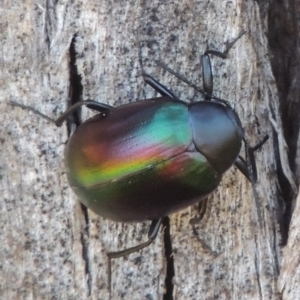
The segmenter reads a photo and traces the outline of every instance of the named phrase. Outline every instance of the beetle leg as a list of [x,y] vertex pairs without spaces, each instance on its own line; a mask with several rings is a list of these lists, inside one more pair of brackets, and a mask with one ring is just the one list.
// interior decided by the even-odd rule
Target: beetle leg
[[211,99],[213,99],[220,102],[229,107],[231,107],[230,103],[226,100],[220,98],[206,93],[205,90],[204,90],[200,88],[195,84],[182,75],[176,72],[170,68],[164,63],[160,61],[156,60],[155,59],[155,63],[168,72],[176,77],[180,80],[182,81],[193,88],[198,92],[205,96],[205,99],[207,99],[207,97]]
[[139,58],[139,62],[143,77],[145,82],[153,88],[162,96],[173,98],[178,100],[178,97],[166,87],[159,82],[150,75],[145,72],[142,59],[141,52],[141,48],[139,48],[139,53],[138,51]]
[[196,228],[196,225],[200,223],[207,212],[207,210],[208,198],[203,198],[198,204],[198,217],[192,218],[189,222],[192,227],[192,229],[193,233],[197,240],[201,245],[204,250],[215,258],[219,255],[219,254],[212,250],[200,236]]
[[201,245],[201,246],[206,253],[210,254],[213,258],[217,258],[219,255],[220,254],[210,248],[202,238],[200,238],[199,234],[195,226],[197,224],[195,223],[196,224],[191,224],[192,226],[193,235],[195,236],[197,240]]
[[199,223],[200,223],[204,216],[206,212],[207,208],[207,206],[208,198],[206,198],[202,200],[198,203],[198,217],[190,219],[189,223],[193,226]]
[[235,164],[235,165],[242,174],[251,182],[251,180],[248,166],[245,159],[239,155],[236,160],[234,164]]
[[223,51],[216,50],[212,49],[207,49],[204,54],[211,54],[219,57],[223,59],[226,59],[228,55],[229,52],[236,42],[244,35],[246,31],[242,30],[239,34],[234,40],[230,42],[226,42],[225,45],[226,45],[226,49]]
[[116,258],[122,257],[132,253],[140,250],[146,247],[152,243],[155,239],[158,233],[162,220],[162,218],[155,220],[152,221],[152,222],[149,229],[148,236],[148,240],[145,242],[139,245],[123,250],[115,252],[111,252],[107,253],[108,257],[110,260]]
[[213,92],[213,78],[211,65],[210,58],[207,52],[205,54],[201,56],[202,73],[203,83],[203,88],[205,95],[205,100],[206,100],[210,101],[212,97],[211,96]]
[[245,32],[246,31],[241,31],[239,35],[234,40],[230,42],[226,42],[226,48],[223,52],[216,50],[211,49],[207,49],[203,55],[201,57],[202,72],[203,84],[203,88],[205,95],[205,100],[211,100],[212,98],[211,96],[213,92],[213,78],[211,64],[209,54],[217,56],[223,59],[226,59],[230,50],[233,46],[241,37]]
[[217,50],[209,49],[205,51],[201,58],[202,71],[203,85],[203,89],[198,87],[183,76],[174,71],[168,67],[162,62],[156,60],[155,62],[164,69],[192,87],[197,91],[204,95],[206,101],[208,101],[213,99],[221,102],[230,107],[229,103],[225,100],[219,98],[212,95],[213,91],[213,78],[210,60],[209,54],[217,56],[221,58],[226,59],[230,50],[237,41],[241,38],[245,31],[241,31],[239,35],[234,40],[230,42],[226,42],[226,49],[222,52]]
[[265,142],[269,139],[269,135],[266,134],[263,139],[254,146],[249,146],[245,140],[244,138],[247,158],[247,165],[251,167],[252,172],[250,173],[250,177],[253,176],[253,182],[256,182],[257,180],[257,170],[255,158],[254,153],[262,147]]
[[263,146],[264,143],[270,138],[267,134],[263,139],[254,146],[252,147],[248,146],[247,142],[244,140],[245,144],[247,157],[247,161],[239,155],[237,159],[236,158],[235,165],[251,183],[255,183],[257,180],[257,170],[254,153]]
[[144,79],[145,82],[157,91],[160,95],[168,97],[179,100],[177,96],[166,87],[160,83],[151,76],[149,74],[143,73],[142,75]]
[[236,160],[235,164],[238,168],[247,178],[250,182],[251,183],[254,197],[257,211],[258,221],[260,225],[261,228],[263,228],[264,222],[262,215],[261,206],[259,199],[259,198],[255,185],[256,180],[257,182],[257,171],[255,159],[254,152],[261,148],[264,143],[268,140],[269,136],[267,134],[261,141],[254,146],[250,147],[244,137],[244,140],[247,159],[246,161],[242,158],[239,156],[237,162]]
[[56,120],[51,118],[35,109],[29,106],[28,106],[14,102],[15,101],[10,101],[10,105],[19,107],[23,109],[29,110],[45,119],[54,124],[58,127],[60,127],[65,120],[73,113],[82,106],[84,105],[91,109],[97,110],[97,111],[101,112],[106,111],[112,108],[112,107],[106,104],[97,102],[93,100],[84,100],[77,102],[71,106],[62,114]]
[[152,221],[148,232],[148,240],[145,242],[139,245],[123,250],[115,252],[111,252],[107,253],[108,259],[108,277],[109,291],[111,291],[111,260],[117,258],[119,258],[140,250],[146,247],[152,243],[155,239],[157,236],[160,226],[162,222],[162,218],[160,218]]

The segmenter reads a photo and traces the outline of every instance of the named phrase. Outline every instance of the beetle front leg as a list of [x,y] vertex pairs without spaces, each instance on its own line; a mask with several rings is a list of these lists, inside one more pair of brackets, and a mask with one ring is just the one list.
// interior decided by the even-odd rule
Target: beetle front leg
[[145,73],[142,74],[145,82],[153,88],[161,95],[166,97],[170,97],[170,98],[179,100],[177,96],[174,94],[167,88],[156,80],[150,75]]
[[231,49],[238,40],[244,35],[246,31],[242,30],[239,34],[234,40],[230,42],[226,42],[225,45],[226,45],[226,49],[223,51],[221,51],[213,49],[209,49],[205,51],[204,55],[206,55],[211,54],[219,57],[223,59],[226,59],[228,56],[228,54]]
[[260,149],[269,138],[269,136],[270,135],[266,134],[263,139],[254,146],[249,146],[245,140],[246,154],[247,155],[246,158],[247,165],[251,167],[251,173],[253,182],[256,182],[257,180],[257,169],[256,165],[255,156],[254,155],[256,151]]
[[239,35],[234,40],[230,42],[226,42],[226,50],[222,51],[211,49],[206,50],[205,52],[201,57],[202,72],[203,84],[203,88],[205,95],[205,99],[208,100],[212,100],[211,96],[213,93],[213,78],[211,64],[209,54],[217,56],[223,59],[226,59],[230,50],[233,46],[242,36],[245,32],[246,31],[241,31]]
[[209,54],[217,56],[221,58],[226,59],[230,50],[237,41],[241,38],[245,31],[241,31],[239,35],[234,40],[230,42],[226,42],[226,48],[223,52],[218,50],[210,49],[206,50],[201,57],[202,72],[203,84],[203,90],[196,85],[187,79],[183,76],[169,68],[167,65],[160,61],[155,61],[157,65],[158,65],[167,71],[175,76],[180,80],[192,87],[197,91],[204,95],[205,100],[209,101],[213,99],[221,102],[230,107],[228,101],[219,98],[212,95],[213,91],[213,77],[210,59]]
[[35,109],[29,106],[24,105],[13,101],[10,101],[10,105],[22,108],[30,111],[36,114],[54,124],[58,127],[60,127],[65,120],[67,120],[68,117],[82,106],[86,106],[91,109],[98,110],[96,111],[102,112],[106,111],[112,108],[112,107],[106,104],[97,102],[93,100],[84,100],[77,102],[71,106],[62,114],[56,120],[51,118]]
[[145,72],[142,60],[141,54],[141,50],[139,47],[139,54],[138,52],[139,58],[139,62],[142,73],[145,83],[146,83],[156,90],[161,96],[169,97],[178,100],[178,97],[166,87],[159,82],[150,75]]
[[257,211],[258,221],[260,225],[261,228],[263,228],[263,223],[264,221],[262,215],[261,207],[258,194],[256,189],[255,184],[257,180],[257,171],[254,153],[263,146],[264,143],[270,138],[267,134],[261,141],[251,148],[247,143],[245,139],[244,140],[247,159],[245,161],[240,155],[238,158],[235,163],[235,164],[239,170],[243,173],[250,182],[251,183],[254,197]]
[[257,170],[255,158],[254,153],[262,147],[265,142],[270,138],[267,134],[263,139],[254,146],[248,146],[247,142],[244,140],[245,144],[247,160],[240,156],[239,155],[236,161],[235,160],[235,165],[244,176],[253,184],[257,181]]

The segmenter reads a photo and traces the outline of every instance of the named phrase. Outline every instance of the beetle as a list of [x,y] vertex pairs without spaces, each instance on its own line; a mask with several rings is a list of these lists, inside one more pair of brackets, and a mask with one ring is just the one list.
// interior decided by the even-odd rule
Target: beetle
[[244,132],[238,115],[228,102],[212,96],[213,80],[209,54],[214,54],[225,58],[229,50],[244,32],[243,32],[222,52],[207,50],[202,57],[203,81],[203,90],[199,90],[205,95],[205,100],[188,104],[180,100],[169,90],[148,74],[143,73],[145,81],[162,95],[158,98],[154,98],[114,107],[91,100],[80,101],[72,106],[56,120],[54,120],[30,107],[13,102],[10,104],[32,111],[59,126],[75,111],[83,105],[100,112],[79,126],[69,140],[64,152],[67,178],[71,187],[82,203],[97,214],[118,222],[138,222],[148,220],[152,220],[147,241],[137,246],[121,251],[108,253],[109,259],[123,256],[146,247],[155,239],[163,217],[194,204],[208,196],[220,183],[223,174],[234,164],[251,180],[247,164],[239,155],[244,137]]

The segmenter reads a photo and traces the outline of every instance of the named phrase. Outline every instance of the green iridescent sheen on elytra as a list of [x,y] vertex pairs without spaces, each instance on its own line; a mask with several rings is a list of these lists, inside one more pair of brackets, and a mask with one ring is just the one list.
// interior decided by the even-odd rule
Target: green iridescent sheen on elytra
[[[83,186],[89,186],[98,185],[117,180],[126,176],[134,174],[167,160],[176,155],[184,151],[192,139],[190,127],[186,121],[188,118],[188,109],[180,103],[169,103],[157,109],[150,118],[140,123],[136,123],[133,127],[128,128],[126,132],[122,128],[119,130],[120,134],[114,133],[114,142],[108,145],[107,140],[103,139],[100,134],[89,138],[92,142],[86,141],[84,147],[76,146],[72,144],[67,148],[72,150],[74,159],[72,164],[68,164],[69,168],[68,174],[70,174],[71,180]],[[103,119],[101,127],[105,128],[105,119]],[[80,134],[79,131],[74,134]]]

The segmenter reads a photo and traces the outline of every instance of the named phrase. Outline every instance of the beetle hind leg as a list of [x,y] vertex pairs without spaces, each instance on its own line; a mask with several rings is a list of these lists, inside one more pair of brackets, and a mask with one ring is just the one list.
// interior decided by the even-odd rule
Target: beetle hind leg
[[160,226],[162,222],[162,218],[154,220],[153,220],[150,226],[148,233],[148,240],[145,242],[139,245],[130,248],[115,252],[111,252],[107,253],[108,259],[108,275],[109,287],[109,291],[111,291],[111,260],[113,259],[122,257],[130,254],[140,250],[148,246],[154,241],[157,236]]
[[132,253],[140,250],[146,247],[152,243],[155,239],[158,233],[160,225],[161,225],[162,219],[160,218],[161,219],[153,220],[152,222],[149,229],[148,236],[148,240],[145,242],[139,245],[123,250],[115,252],[111,252],[107,253],[109,259],[113,259],[122,257]]

